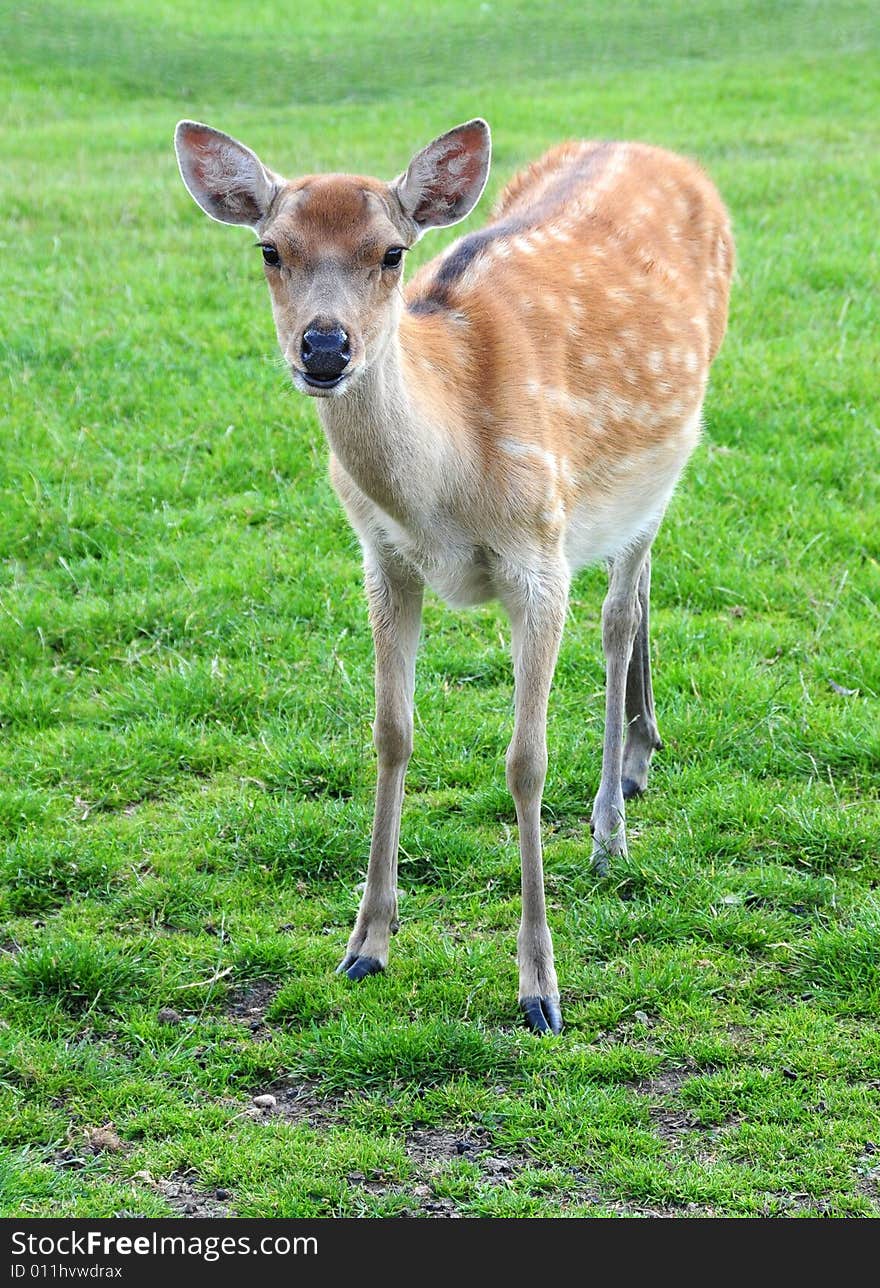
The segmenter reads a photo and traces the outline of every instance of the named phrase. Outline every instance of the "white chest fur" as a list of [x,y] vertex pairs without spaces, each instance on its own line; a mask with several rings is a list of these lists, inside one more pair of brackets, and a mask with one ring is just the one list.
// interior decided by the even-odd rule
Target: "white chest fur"
[[[548,475],[542,486],[521,491],[514,486],[500,506],[487,494],[486,484],[436,424],[422,424],[402,396],[391,399],[382,424],[372,390],[343,407],[322,408],[322,418],[332,447],[331,478],[363,546],[382,562],[397,560],[411,569],[450,606],[465,606],[505,597],[510,588],[527,583],[552,565],[566,567],[570,576],[591,563],[611,559],[658,525],[683,467],[699,435],[699,409],[662,443],[605,467],[597,477],[566,472],[564,489],[557,487],[561,471],[551,471],[542,453],[528,455],[529,466]],[[537,496],[544,523],[534,523]]]
[[402,525],[365,496],[354,508],[344,496],[349,515],[365,546],[381,555],[390,554],[412,568],[439,597],[451,606],[460,607],[486,602],[499,594],[496,554],[490,547],[475,540],[449,515],[427,515]]

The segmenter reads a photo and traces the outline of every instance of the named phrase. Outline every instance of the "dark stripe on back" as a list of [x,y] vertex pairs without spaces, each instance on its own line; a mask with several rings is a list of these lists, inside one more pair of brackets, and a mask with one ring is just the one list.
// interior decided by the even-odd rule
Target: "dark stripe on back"
[[435,295],[431,294],[423,296],[407,304],[407,308],[410,313],[417,314],[430,314],[439,312],[449,305],[448,296],[446,296],[441,300],[438,293]]
[[535,221],[550,214],[553,209],[567,201],[573,194],[575,189],[583,186],[585,182],[595,179],[608,162],[610,154],[617,144],[609,142],[599,144],[558,177],[546,191],[535,209]]
[[453,251],[442,263],[436,276],[435,283],[439,286],[449,286],[461,277],[479,253],[497,238],[520,232],[526,226],[524,221],[505,220],[465,236],[458,242]]
[[522,231],[528,224],[522,220],[505,220],[464,236],[455,246],[452,252],[441,264],[434,278],[426,287],[423,295],[409,303],[408,310],[413,313],[433,313],[450,306],[450,289],[462,276],[478,255],[496,239]]
[[456,244],[452,252],[442,263],[432,281],[426,286],[422,295],[407,304],[408,312],[419,314],[435,313],[451,306],[450,290],[484,249],[499,238],[517,235],[534,229],[557,208],[566,202],[585,181],[594,178],[607,161],[615,143],[606,142],[599,144],[562,174],[548,189],[534,208],[527,213],[508,217],[464,237]]

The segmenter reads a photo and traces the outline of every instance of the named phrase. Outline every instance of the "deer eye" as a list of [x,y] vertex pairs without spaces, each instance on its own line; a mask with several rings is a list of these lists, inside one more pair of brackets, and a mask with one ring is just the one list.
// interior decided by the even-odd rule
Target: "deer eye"
[[404,248],[400,247],[392,247],[387,250],[383,258],[382,264],[383,268],[395,268],[399,266],[401,262]]
[[270,244],[260,244],[260,248],[262,252],[263,262],[269,266],[276,267],[280,265],[280,257],[276,247]]

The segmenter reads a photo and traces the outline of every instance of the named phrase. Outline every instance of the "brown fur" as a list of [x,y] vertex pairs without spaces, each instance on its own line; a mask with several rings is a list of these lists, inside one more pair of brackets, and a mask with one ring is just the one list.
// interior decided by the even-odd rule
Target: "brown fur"
[[[588,469],[598,447],[607,461],[627,456],[633,449],[652,446],[702,401],[708,369],[724,337],[734,249],[727,214],[712,184],[695,164],[668,152],[643,145],[567,144],[558,146],[511,180],[495,207],[493,222],[540,212],[534,228],[491,242],[473,266],[492,264],[490,270],[468,270],[447,289],[447,307],[429,315],[407,312],[400,322],[404,353],[418,353],[438,370],[454,369],[466,403],[481,415],[472,428],[486,439],[486,424],[502,438],[528,430],[549,451],[569,457],[575,470]],[[529,380],[568,394],[594,407],[593,429],[589,415],[560,413],[560,405],[537,402],[526,423],[522,416],[522,390]],[[443,258],[428,263],[406,288],[410,305],[429,292]],[[463,326],[479,337],[479,360],[461,366]],[[573,183],[564,184],[568,170],[601,151],[601,161]],[[626,164],[609,178],[610,167],[626,148]],[[487,466],[505,469],[488,448]],[[546,234],[555,228],[566,232],[566,242]],[[585,367],[584,353],[597,361]],[[538,242],[531,254],[521,247]]]
[[[309,176],[287,184],[233,139],[198,123],[181,122],[177,137],[182,176],[199,204],[216,219],[252,225],[277,261],[266,268],[279,340],[298,389],[314,395],[331,450],[330,476],[362,544],[376,656],[376,743],[379,763],[373,833],[364,895],[340,970],[354,981],[385,966],[396,917],[397,850],[405,771],[412,748],[415,661],[425,583],[454,605],[499,598],[509,613],[515,678],[515,722],[505,770],[516,807],[522,863],[522,917],[518,941],[521,1003],[534,1030],[559,1032],[562,1020],[543,886],[540,809],[547,764],[546,710],[574,572],[589,562],[608,561],[611,582],[601,615],[607,702],[601,780],[592,811],[593,861],[601,869],[626,850],[624,799],[645,789],[652,754],[660,746],[651,685],[648,632],[651,544],[678,477],[697,440],[709,368],[724,335],[734,253],[727,214],[713,185],[693,162],[645,144],[563,143],[510,180],[485,228],[457,240],[402,289],[402,269],[382,260],[395,247],[411,247],[424,230],[457,222],[477,202],[489,169],[489,130],[476,119],[431,142],[392,185],[354,175]],[[303,334],[315,324],[348,346],[343,372],[318,389],[300,365],[314,356]]]

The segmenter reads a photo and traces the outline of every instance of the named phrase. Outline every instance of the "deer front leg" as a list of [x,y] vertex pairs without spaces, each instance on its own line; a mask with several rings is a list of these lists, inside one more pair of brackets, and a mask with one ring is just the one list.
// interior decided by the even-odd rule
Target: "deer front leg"
[[523,596],[507,601],[511,618],[515,681],[515,723],[506,763],[507,782],[516,806],[522,871],[522,918],[518,937],[519,1003],[532,1030],[539,1033],[560,1033],[562,1022],[550,929],[547,925],[541,842],[541,802],[547,767],[546,723],[549,694],[564,624],[568,594],[568,575],[556,569],[552,578],[543,581],[538,593],[531,585]]
[[355,981],[383,970],[387,964],[390,934],[397,928],[397,867],[399,834],[406,768],[412,752],[414,673],[421,619],[423,584],[396,568],[383,567],[369,555],[365,561],[367,594],[374,640],[376,711],[374,741],[379,759],[374,820],[366,883],[355,925],[348,943],[346,954],[336,971]]
[[624,794],[622,784],[624,711],[630,662],[642,612],[638,594],[639,580],[651,545],[648,541],[616,558],[611,567],[609,588],[602,610],[603,647],[606,661],[606,710],[601,781],[592,811],[591,828],[593,835],[593,866],[600,875],[607,874],[609,856],[626,855]]

